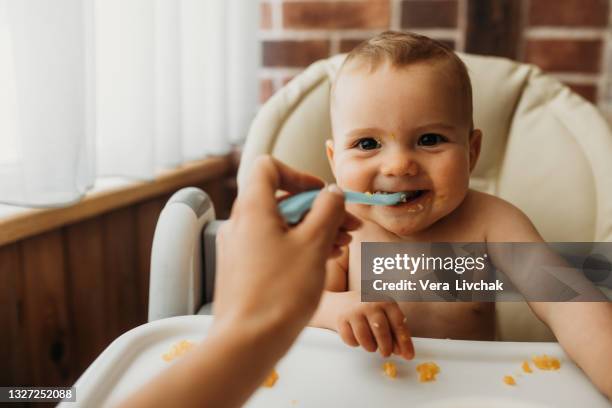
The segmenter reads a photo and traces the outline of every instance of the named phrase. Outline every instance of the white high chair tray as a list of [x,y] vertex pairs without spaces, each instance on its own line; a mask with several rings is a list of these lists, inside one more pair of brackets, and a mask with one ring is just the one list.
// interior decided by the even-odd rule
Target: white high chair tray
[[[412,361],[391,357],[398,369],[397,379],[388,378],[383,372],[382,365],[385,360],[378,354],[370,353],[344,345],[337,334],[323,329],[307,328],[290,351],[275,367],[279,377],[273,388],[260,388],[247,403],[247,407],[425,407],[430,408],[457,407],[610,407],[609,403],[570,360],[556,343],[529,343],[462,341],[414,338],[417,358]],[[107,406],[117,402],[153,377],[171,364],[162,360],[162,355],[182,340],[197,342],[204,338],[212,322],[212,316],[182,316],[157,321],[136,328],[119,337],[100,355],[75,384],[78,406]],[[541,371],[530,362],[533,374],[522,373],[521,362],[541,353],[553,356],[562,361],[559,371]],[[441,368],[435,382],[420,383],[414,366],[423,361],[433,361]],[[516,381],[516,386],[506,385],[503,380],[504,375],[512,375]]]

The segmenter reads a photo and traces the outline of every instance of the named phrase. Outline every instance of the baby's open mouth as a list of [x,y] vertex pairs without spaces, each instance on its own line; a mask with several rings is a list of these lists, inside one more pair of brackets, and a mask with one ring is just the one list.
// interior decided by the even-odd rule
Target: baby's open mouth
[[[427,192],[427,190],[413,190],[409,191],[402,191],[402,197],[400,201],[397,205],[405,203],[409,203],[417,199]],[[393,194],[398,192],[393,192],[378,190],[380,191],[375,191],[375,194]]]

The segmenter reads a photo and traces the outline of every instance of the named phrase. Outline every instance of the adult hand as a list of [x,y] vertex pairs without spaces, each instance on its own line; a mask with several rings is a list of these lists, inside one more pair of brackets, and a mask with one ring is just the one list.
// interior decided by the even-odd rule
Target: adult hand
[[314,312],[321,296],[325,275],[325,260],[339,253],[338,247],[350,241],[349,231],[359,227],[360,221],[345,212],[342,192],[332,185],[319,194],[311,210],[300,224],[290,228],[284,221],[277,210],[276,191],[282,189],[292,193],[322,187],[323,183],[314,177],[299,173],[269,157],[262,157],[255,163],[249,184],[242,189],[236,201],[230,218],[223,226],[218,236],[217,279],[215,290],[215,324],[205,340],[172,366],[122,403],[123,407],[165,407],[170,406],[193,407],[237,407],[243,404],[265,378],[275,364],[285,353]]
[[289,227],[278,212],[275,194],[279,189],[294,193],[323,187],[324,183],[319,179],[296,171],[268,156],[262,156],[256,161],[248,184],[243,186],[233,208],[230,219],[223,225],[217,239],[218,257],[218,273],[215,291],[215,314],[219,324],[226,321],[239,322],[242,326],[251,323],[279,328],[287,335],[287,340],[292,341],[307,323],[314,312],[320,299],[325,279],[325,262],[329,258],[340,254],[339,247],[348,244],[351,238],[348,232],[359,227],[361,222],[353,216],[345,212],[343,194],[337,186],[331,185],[323,189],[315,201],[311,210],[299,225]]

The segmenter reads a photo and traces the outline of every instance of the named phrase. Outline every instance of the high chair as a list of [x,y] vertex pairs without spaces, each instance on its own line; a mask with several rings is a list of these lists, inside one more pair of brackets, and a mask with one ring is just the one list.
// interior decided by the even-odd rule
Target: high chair
[[[537,67],[501,58],[470,55],[458,53],[467,66],[472,81],[475,126],[483,131],[482,151],[470,181],[471,188],[498,196],[514,204],[527,214],[547,242],[592,242],[612,240],[612,184],[608,176],[612,173],[612,131],[596,108],[555,79],[542,73]],[[155,235],[152,255],[149,320],[184,314],[209,313],[214,279],[214,237],[220,222],[214,220],[214,212],[207,196],[196,188],[176,193],[162,212]],[[249,170],[257,156],[268,153],[293,167],[332,182],[333,178],[325,153],[324,142],[331,137],[329,110],[329,87],[346,55],[339,55],[313,64],[270,98],[260,110],[251,127],[244,149],[238,174],[239,187],[247,182]],[[549,341],[555,339],[547,327],[536,318],[525,302],[496,304],[496,339],[514,341]]]

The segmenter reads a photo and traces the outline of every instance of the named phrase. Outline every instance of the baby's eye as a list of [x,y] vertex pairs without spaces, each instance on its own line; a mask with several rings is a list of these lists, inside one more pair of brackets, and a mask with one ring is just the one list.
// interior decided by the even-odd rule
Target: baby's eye
[[356,143],[356,147],[357,147],[362,150],[372,150],[380,147],[380,145],[379,141],[373,138],[362,138]]
[[435,146],[446,141],[446,139],[441,135],[432,133],[428,133],[421,136],[418,141],[418,145],[423,146]]

